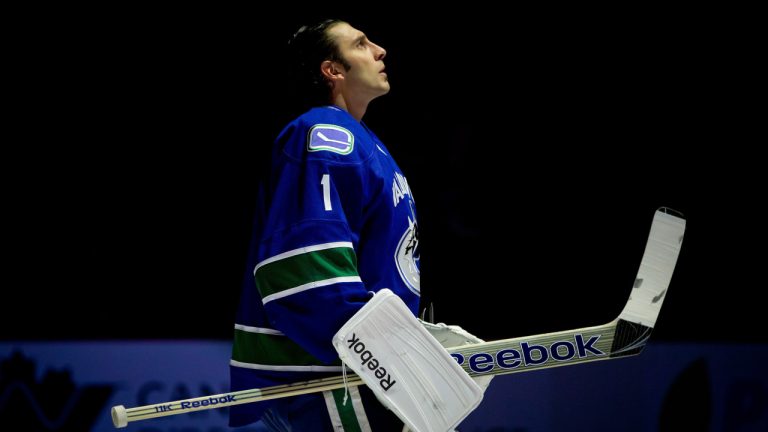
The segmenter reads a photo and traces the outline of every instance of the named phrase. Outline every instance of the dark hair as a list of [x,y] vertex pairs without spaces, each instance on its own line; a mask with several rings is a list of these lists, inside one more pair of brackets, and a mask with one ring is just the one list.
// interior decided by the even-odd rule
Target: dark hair
[[338,46],[326,31],[336,24],[346,22],[338,19],[327,19],[309,26],[303,26],[293,35],[288,44],[291,58],[294,68],[294,80],[297,87],[296,89],[304,100],[311,106],[328,104],[330,96],[330,89],[320,70],[320,65],[323,61],[328,60],[339,62],[346,68],[351,67],[342,56]]

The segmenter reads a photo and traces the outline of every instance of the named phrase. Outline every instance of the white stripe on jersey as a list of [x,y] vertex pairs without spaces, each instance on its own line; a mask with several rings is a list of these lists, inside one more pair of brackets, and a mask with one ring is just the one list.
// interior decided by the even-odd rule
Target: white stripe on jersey
[[269,334],[272,335],[284,336],[284,334],[277,330],[266,328],[248,326],[239,324],[235,324],[234,327],[235,329],[251,333]]
[[311,289],[330,285],[338,283],[353,282],[362,282],[359,276],[346,276],[344,277],[339,277],[316,281],[305,284],[278,292],[267,296],[262,299],[262,302],[265,306],[268,302]]
[[332,426],[335,431],[343,431],[344,429],[340,416],[332,391],[325,391],[322,393],[325,401],[327,410],[331,421]]
[[229,364],[236,367],[260,370],[278,371],[297,372],[341,372],[342,368],[341,366],[318,366],[312,365],[308,366],[290,365],[266,365],[251,363],[241,362],[231,359]]

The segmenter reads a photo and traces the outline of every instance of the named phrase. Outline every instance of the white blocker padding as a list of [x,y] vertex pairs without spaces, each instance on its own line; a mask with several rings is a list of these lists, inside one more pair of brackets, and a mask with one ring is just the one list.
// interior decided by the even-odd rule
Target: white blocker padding
[[[459,347],[472,344],[477,344],[485,341],[465,330],[459,326],[455,325],[449,325],[442,323],[435,324],[419,320],[419,322],[430,334],[434,338],[446,349]],[[483,392],[485,392],[493,379],[493,375],[476,375],[471,378],[479,385]]]
[[333,343],[342,361],[357,374],[377,396],[379,400],[397,415],[413,432],[442,432],[451,431],[481,402],[483,391],[479,387],[440,344],[417,320],[400,298],[387,289],[382,289],[338,331],[334,338]]
[[419,320],[420,324],[445,348],[458,347],[465,345],[481,343],[485,341],[468,332],[459,326],[455,325],[449,325],[442,323],[435,324]]

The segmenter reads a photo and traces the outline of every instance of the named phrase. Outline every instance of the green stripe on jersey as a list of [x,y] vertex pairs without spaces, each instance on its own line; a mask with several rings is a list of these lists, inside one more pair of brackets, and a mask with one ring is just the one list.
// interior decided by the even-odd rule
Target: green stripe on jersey
[[332,392],[341,421],[344,428],[344,432],[362,432],[361,427],[359,423],[351,400],[347,400],[346,404],[343,403],[345,390],[343,388],[334,390]]
[[[269,334],[248,332],[236,329],[234,336],[232,359],[240,362],[267,365],[284,366],[288,365],[295,366],[304,366],[317,365],[324,366],[329,365],[314,357],[286,336]],[[340,360],[330,365],[340,365]]]
[[349,276],[358,276],[356,264],[356,257],[353,249],[348,247],[338,247],[309,252],[292,256],[264,265],[256,270],[256,284],[262,298],[292,288],[311,283],[333,278]]

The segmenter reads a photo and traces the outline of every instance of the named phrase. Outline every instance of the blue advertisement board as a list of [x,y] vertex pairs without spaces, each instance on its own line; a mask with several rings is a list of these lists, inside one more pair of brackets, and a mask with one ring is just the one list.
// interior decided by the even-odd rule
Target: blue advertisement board
[[[498,377],[492,382],[481,405],[461,424],[460,432],[555,431],[652,431],[672,429],[726,431],[768,431],[768,345],[658,344],[651,343],[640,356]],[[114,431],[109,410],[114,404],[130,407],[227,392],[230,343],[226,341],[93,341],[85,342],[0,342],[0,430],[95,431]],[[235,431],[264,432],[258,425],[236,429],[227,427],[227,412],[225,408],[134,422],[122,430],[146,432],[212,432]]]

